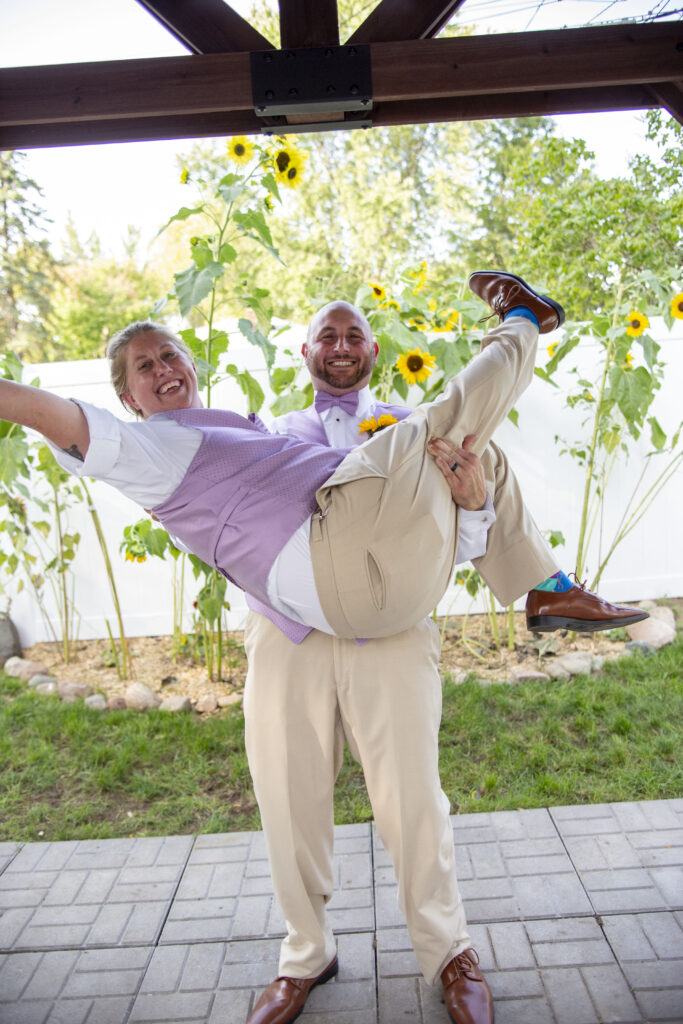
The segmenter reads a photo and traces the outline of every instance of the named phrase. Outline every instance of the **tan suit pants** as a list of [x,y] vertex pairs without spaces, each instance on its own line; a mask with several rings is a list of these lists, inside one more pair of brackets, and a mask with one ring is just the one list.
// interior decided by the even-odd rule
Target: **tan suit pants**
[[[483,455],[494,431],[532,379],[539,333],[528,320],[512,318],[492,330],[482,343],[482,352],[450,382],[442,396],[350,453],[316,495],[320,509],[311,519],[311,551],[317,589],[326,618],[338,637],[386,637],[409,628],[435,608],[453,578],[459,521],[449,488],[425,445],[432,436],[446,437],[459,444],[467,434],[477,434],[476,451]],[[541,555],[528,583],[501,569],[495,588],[504,604],[547,576]]]
[[324,910],[333,893],[333,792],[345,741],[363,769],[377,829],[395,868],[399,901],[421,969],[429,983],[436,981],[448,960],[471,945],[456,876],[449,802],[441,788],[438,769],[438,736],[441,714],[441,683],[438,672],[439,632],[430,619],[400,634],[362,644],[313,631],[299,646],[291,643],[267,618],[251,612],[244,633],[249,664],[244,703],[247,752],[269,855],[274,890],[287,922],[288,933],[281,947],[279,973],[291,977],[315,977],[335,954],[335,941]]

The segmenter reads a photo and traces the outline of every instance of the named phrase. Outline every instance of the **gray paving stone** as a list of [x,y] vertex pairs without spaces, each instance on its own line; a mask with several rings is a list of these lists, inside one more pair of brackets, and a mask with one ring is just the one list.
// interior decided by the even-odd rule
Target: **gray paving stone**
[[123,1024],[127,1018],[151,955],[151,950],[145,948],[53,951],[38,953],[13,953],[0,956],[0,1020],[5,1024],[39,1021],[43,1024],[68,1024],[87,1020],[99,1024]]
[[11,842],[0,842],[0,876],[16,856],[23,844]]
[[679,914],[665,913],[634,915],[622,915],[604,918],[603,925],[607,938],[619,961],[625,977],[643,1014],[649,1019],[667,1021],[683,1021],[683,926]]

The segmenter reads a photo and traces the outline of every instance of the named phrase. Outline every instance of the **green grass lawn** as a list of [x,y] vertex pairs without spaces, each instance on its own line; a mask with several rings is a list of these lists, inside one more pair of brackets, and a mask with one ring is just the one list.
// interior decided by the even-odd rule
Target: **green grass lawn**
[[[152,711],[96,712],[79,703],[69,705],[34,693],[21,683],[0,675],[0,840],[30,841],[248,830],[260,827],[244,749],[242,712],[233,708],[209,718]],[[640,655],[608,664],[601,674],[563,682],[481,685],[473,681],[458,685],[446,682],[441,740],[441,775],[454,812],[491,811],[554,805],[679,797],[683,792],[683,769],[680,755],[683,702],[683,637],[648,658]],[[347,755],[337,789],[336,819],[339,824],[371,820],[372,814],[359,767]]]

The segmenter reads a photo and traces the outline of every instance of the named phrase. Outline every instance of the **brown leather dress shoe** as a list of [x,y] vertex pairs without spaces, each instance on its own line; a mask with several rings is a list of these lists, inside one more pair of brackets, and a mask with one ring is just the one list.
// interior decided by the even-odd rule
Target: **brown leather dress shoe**
[[288,1024],[296,1019],[301,1013],[311,990],[316,986],[324,983],[338,973],[338,962],[336,956],[327,967],[316,977],[301,979],[285,977],[278,977],[265,989],[248,1019],[246,1024]]
[[491,992],[478,967],[479,959],[475,950],[470,948],[452,959],[446,966],[441,975],[444,992],[444,998],[451,1020],[457,1024],[493,1024],[494,1019],[493,1002]]
[[527,628],[532,631],[545,632],[561,629],[567,629],[579,632],[590,632],[610,629],[631,624],[649,617],[649,613],[638,608],[612,604],[584,588],[583,584],[578,584],[563,592],[548,592],[534,589],[528,593],[526,604]]
[[470,276],[468,284],[471,290],[490,306],[493,312],[502,321],[506,313],[515,307],[524,306],[531,310],[538,320],[540,333],[546,333],[557,328],[564,322],[565,313],[561,305],[550,297],[537,293],[522,279],[516,275],[500,271],[489,272],[477,271]]

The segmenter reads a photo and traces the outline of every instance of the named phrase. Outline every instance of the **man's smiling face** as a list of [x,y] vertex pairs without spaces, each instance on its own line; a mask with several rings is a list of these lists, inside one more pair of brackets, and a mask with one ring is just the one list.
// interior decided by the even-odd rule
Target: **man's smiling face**
[[367,321],[359,311],[346,302],[334,302],[323,308],[313,319],[309,333],[309,339],[301,348],[315,388],[335,394],[361,389],[369,382],[378,352],[378,346],[374,341]]
[[196,408],[201,406],[198,391],[197,377],[194,365],[188,356],[176,346],[173,340],[160,331],[148,331],[133,338],[128,344],[125,351],[125,362],[128,389],[121,396],[126,403],[146,418],[156,413],[185,408]]

